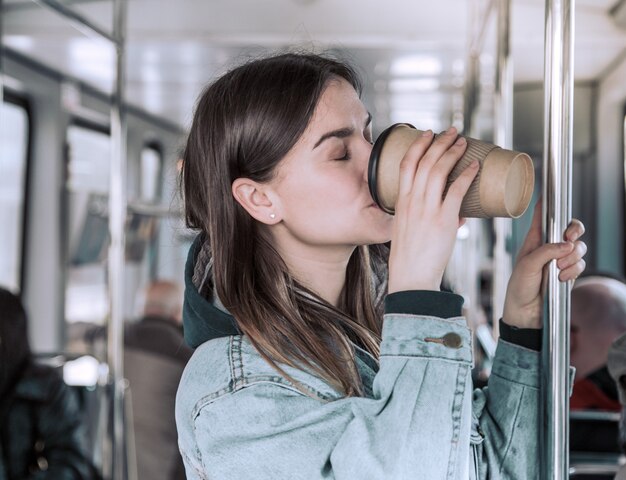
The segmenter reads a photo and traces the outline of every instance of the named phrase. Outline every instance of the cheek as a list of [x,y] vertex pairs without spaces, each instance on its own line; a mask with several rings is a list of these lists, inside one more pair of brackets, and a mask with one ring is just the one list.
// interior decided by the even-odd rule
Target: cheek
[[290,183],[285,190],[283,197],[287,200],[289,210],[295,213],[299,210],[308,214],[317,216],[316,209],[322,214],[328,215],[345,207],[353,207],[359,202],[364,203],[362,187],[352,175],[347,175],[342,172],[331,172],[323,174],[313,173],[303,174],[300,181]]

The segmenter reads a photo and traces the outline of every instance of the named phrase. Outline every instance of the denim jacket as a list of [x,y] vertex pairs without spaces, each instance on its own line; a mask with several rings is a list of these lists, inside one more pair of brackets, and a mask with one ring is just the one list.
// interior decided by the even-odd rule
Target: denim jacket
[[464,479],[537,479],[537,443],[539,384],[539,352],[500,340],[487,388],[473,391],[471,378],[472,358],[471,334],[463,317],[445,318],[428,313],[394,312],[387,302],[379,362],[355,346],[357,363],[366,395],[346,398],[315,375],[283,365],[285,372],[306,389],[306,394],[277,372],[257,352],[246,337],[227,327],[228,314],[204,299],[192,284],[193,247],[188,266],[185,320],[189,342],[198,347],[183,373],[177,396],[176,415],[180,447],[189,480],[202,479]]

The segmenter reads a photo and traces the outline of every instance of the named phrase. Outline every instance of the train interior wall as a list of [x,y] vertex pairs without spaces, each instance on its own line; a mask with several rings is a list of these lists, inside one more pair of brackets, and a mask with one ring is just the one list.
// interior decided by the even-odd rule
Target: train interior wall
[[[56,351],[64,347],[64,290],[67,279],[67,240],[64,192],[66,177],[65,135],[72,120],[90,111],[97,118],[107,119],[109,111],[106,98],[78,86],[79,96],[78,104],[68,106],[66,96],[67,83],[59,76],[39,69],[17,57],[6,56],[4,68],[18,94],[23,91],[29,100],[32,113],[32,146],[29,176],[29,194],[26,230],[24,292],[31,319],[31,340],[35,351]],[[573,214],[587,225],[588,269],[624,275],[624,136],[624,106],[626,102],[626,55],[595,81],[576,82],[574,96],[574,125]],[[156,142],[162,147],[163,163],[161,206],[176,213],[161,219],[158,237],[158,252],[150,275],[182,281],[186,251],[193,237],[183,226],[177,189],[177,163],[184,138],[182,128],[133,112],[128,114],[128,198],[133,198],[138,181],[139,151],[148,142]],[[543,84],[516,84],[514,98],[514,149],[530,153],[536,164],[537,178],[541,178],[543,142]],[[146,269],[129,263],[126,273],[126,308],[128,317],[132,314],[140,286],[145,281]],[[513,245],[519,246],[530,222],[530,214],[515,222]]]
[[[69,224],[66,186],[67,170],[66,131],[74,121],[102,122],[101,127],[108,128],[109,108],[107,98],[78,84],[70,84],[71,91],[80,93],[77,99],[75,93],[67,100],[68,84],[59,76],[19,58],[7,55],[4,60],[4,71],[9,80],[6,85],[18,95],[25,97],[29,103],[31,118],[31,153],[29,161],[28,196],[25,229],[23,294],[29,313],[31,326],[29,332],[32,347],[35,352],[51,352],[63,350],[65,343],[65,286],[68,279],[68,244],[77,226]],[[156,266],[149,271],[143,265],[127,262],[125,273],[125,309],[128,317],[134,313],[137,298],[148,274],[181,281],[185,253],[182,245],[185,233],[180,216],[180,200],[177,195],[177,162],[183,137],[182,129],[142,114],[133,109],[127,115],[128,200],[135,198],[139,179],[139,153],[146,144],[158,144],[162,151],[162,163],[160,207],[163,211],[170,210],[174,215],[161,215],[158,232],[158,249],[154,259]]]
[[[624,276],[624,188],[625,184],[624,167],[624,116],[626,101],[626,55],[598,79],[588,82],[575,82],[574,94],[572,201],[572,215],[583,221],[587,228],[585,239],[589,249],[586,258],[588,271],[601,271]],[[544,125],[543,112],[544,95],[542,83],[516,85],[514,97],[514,149],[530,153],[535,163],[537,178],[541,178],[543,158]],[[530,219],[526,215],[515,230],[516,236],[523,237]],[[521,238],[516,238],[516,244],[520,246]]]

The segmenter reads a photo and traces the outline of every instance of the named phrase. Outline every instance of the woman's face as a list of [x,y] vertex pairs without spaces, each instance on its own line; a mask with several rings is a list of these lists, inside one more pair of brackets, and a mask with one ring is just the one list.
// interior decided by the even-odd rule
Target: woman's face
[[303,135],[278,166],[276,175],[270,183],[280,199],[280,213],[282,221],[277,226],[294,239],[312,246],[352,246],[387,242],[391,239],[392,217],[385,213],[376,206],[369,192],[367,177],[368,161],[372,146],[371,118],[352,86],[342,78],[330,82],[321,97],[311,120]]

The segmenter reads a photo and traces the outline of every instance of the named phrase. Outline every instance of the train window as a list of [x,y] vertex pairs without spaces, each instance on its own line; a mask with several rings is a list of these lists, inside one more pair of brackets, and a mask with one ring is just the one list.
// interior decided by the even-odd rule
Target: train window
[[69,149],[68,176],[67,188],[72,191],[89,191],[104,194],[109,191],[109,175],[111,156],[111,142],[109,134],[102,131],[76,124],[69,127],[67,133],[67,140]]
[[20,288],[24,217],[26,190],[29,132],[28,110],[22,105],[6,102],[1,103],[0,112],[0,223],[0,273],[0,285],[15,291]]
[[162,157],[160,147],[151,144],[146,146],[142,149],[140,161],[140,198],[144,201],[154,203],[159,199],[160,193],[160,186],[162,163]]
[[68,176],[66,180],[67,202],[66,232],[68,245],[67,256],[68,262],[65,307],[66,318],[69,323],[80,322],[103,324],[108,313],[106,262],[106,252],[108,244],[108,202],[111,141],[109,134],[103,129],[97,129],[81,124],[73,124],[67,130],[68,158]]

